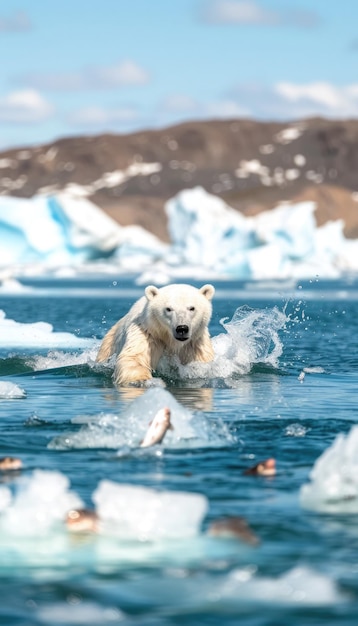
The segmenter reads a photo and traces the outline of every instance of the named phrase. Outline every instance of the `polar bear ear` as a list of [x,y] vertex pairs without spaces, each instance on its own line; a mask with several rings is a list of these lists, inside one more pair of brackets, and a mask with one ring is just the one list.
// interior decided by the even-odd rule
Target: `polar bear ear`
[[215,288],[210,284],[205,284],[205,285],[201,287],[199,291],[203,295],[209,300],[211,300],[213,297],[215,293]]
[[159,291],[160,290],[156,287],[152,285],[145,287],[145,295],[148,301],[152,300],[154,297],[158,295]]

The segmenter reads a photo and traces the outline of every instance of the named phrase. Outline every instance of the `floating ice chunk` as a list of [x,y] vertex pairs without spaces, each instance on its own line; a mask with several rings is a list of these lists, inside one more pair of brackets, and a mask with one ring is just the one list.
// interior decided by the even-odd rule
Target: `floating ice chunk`
[[99,484],[92,497],[97,512],[106,527],[109,524],[114,533],[122,537],[144,541],[155,541],[163,539],[179,538],[187,538],[198,534],[204,517],[208,509],[208,502],[206,496],[199,494],[182,492],[160,491],[141,486],[123,485],[107,480],[102,480]]
[[47,605],[43,603],[37,608],[36,615],[42,624],[50,624],[53,626],[91,626],[106,625],[115,626],[115,624],[125,624],[127,620],[125,615],[117,606],[101,606],[100,603],[90,600],[79,599],[79,605],[67,598],[67,600],[62,602],[52,600]]
[[10,399],[17,398],[22,398],[26,396],[26,391],[14,383],[7,381],[0,381],[0,398]]
[[12,495],[10,489],[6,486],[1,485],[0,488],[0,513],[2,513],[8,506],[9,508],[12,499]]
[[339,434],[333,443],[316,461],[310,474],[310,483],[303,485],[300,491],[300,501],[303,508],[332,513],[358,513],[358,426],[353,426],[347,435]]
[[54,471],[35,470],[31,476],[22,477],[16,485],[17,490],[10,505],[4,511],[0,523],[1,530],[9,534],[28,536],[41,535],[49,531],[55,525],[64,521],[66,513],[71,509],[82,507],[84,503],[77,495],[69,490],[69,479],[60,472]]
[[25,286],[19,281],[9,276],[5,276],[3,272],[0,275],[0,293],[33,293],[33,288]]
[[7,319],[4,311],[0,309],[0,347],[15,348],[41,347],[56,348],[62,347],[71,348],[76,348],[87,347],[94,342],[88,338],[80,338],[68,332],[54,332],[51,324],[43,321],[32,323],[20,323],[11,319]]

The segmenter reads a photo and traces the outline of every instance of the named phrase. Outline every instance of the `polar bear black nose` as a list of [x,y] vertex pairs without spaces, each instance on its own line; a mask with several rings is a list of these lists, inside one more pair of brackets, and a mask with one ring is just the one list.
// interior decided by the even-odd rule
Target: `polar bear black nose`
[[178,325],[175,330],[177,338],[182,338],[189,334],[189,327],[186,325]]

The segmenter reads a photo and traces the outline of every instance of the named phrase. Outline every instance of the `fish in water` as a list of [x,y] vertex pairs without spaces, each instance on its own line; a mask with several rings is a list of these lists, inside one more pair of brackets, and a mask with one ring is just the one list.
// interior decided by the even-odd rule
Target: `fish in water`
[[22,460],[16,457],[3,457],[1,458],[0,459],[0,471],[18,470],[22,468]]
[[254,532],[253,532],[244,518],[237,516],[232,516],[217,520],[214,520],[209,527],[207,533],[210,536],[222,538],[243,540],[243,541],[252,545],[256,545],[259,543],[259,539]]
[[144,438],[140,444],[140,447],[149,447],[158,443],[161,443],[165,435],[168,430],[174,430],[170,420],[171,418],[171,412],[169,408],[165,407],[157,412],[153,419],[150,423],[147,431]]
[[261,461],[252,467],[249,468],[244,471],[245,476],[246,475],[274,476],[276,473],[276,462],[274,458],[271,458]]
[[98,530],[99,518],[96,512],[90,509],[74,509],[69,511],[66,517],[65,522],[68,529],[72,532],[97,532]]

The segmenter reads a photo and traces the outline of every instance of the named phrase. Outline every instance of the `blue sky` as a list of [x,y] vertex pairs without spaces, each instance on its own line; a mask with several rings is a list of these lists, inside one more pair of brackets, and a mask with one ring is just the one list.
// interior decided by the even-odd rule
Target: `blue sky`
[[358,117],[358,0],[151,0],[65,0],[53,2],[46,0],[2,0],[0,5],[0,149],[46,143],[62,137],[107,132],[126,133],[141,129],[164,127],[184,120],[247,117],[263,120],[287,120],[312,115],[334,118]]

